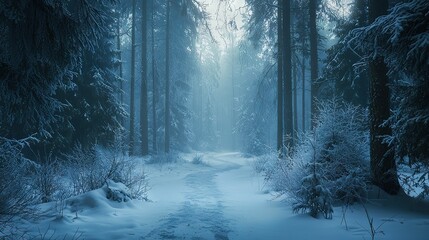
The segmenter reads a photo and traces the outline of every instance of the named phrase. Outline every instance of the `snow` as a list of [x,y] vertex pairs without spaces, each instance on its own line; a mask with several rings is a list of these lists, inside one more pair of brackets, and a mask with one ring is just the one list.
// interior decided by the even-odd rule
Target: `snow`
[[[252,165],[254,159],[242,157],[240,153],[202,153],[204,164],[191,164],[195,153],[182,155],[185,161],[180,163],[159,165],[145,165],[150,180],[149,201],[136,200],[122,201],[113,201],[106,198],[107,186],[66,200],[62,203],[49,203],[40,205],[43,215],[31,220],[15,222],[17,228],[25,230],[27,238],[42,239],[215,239],[223,240],[230,239],[244,240],[261,239],[370,239],[368,219],[362,206],[353,204],[346,212],[347,229],[342,220],[342,207],[335,207],[332,220],[310,218],[309,214],[293,214],[289,202],[265,190],[263,178],[254,172]],[[375,199],[366,205],[369,215],[378,231],[374,239],[415,239],[429,239],[429,207],[421,202],[403,197],[390,197],[382,195],[380,199]],[[118,191],[126,192],[126,187],[121,184],[110,182],[109,187]],[[59,214],[63,205],[63,215]]]

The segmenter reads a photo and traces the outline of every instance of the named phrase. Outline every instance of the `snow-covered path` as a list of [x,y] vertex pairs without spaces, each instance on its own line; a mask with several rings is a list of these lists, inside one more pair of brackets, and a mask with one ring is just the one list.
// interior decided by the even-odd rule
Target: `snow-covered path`
[[[165,218],[161,220],[161,224],[146,235],[143,239],[186,239],[192,237],[192,239],[209,239],[224,240],[229,239],[228,235],[231,231],[229,220],[224,215],[225,209],[223,195],[214,179],[219,174],[228,171],[240,168],[241,165],[231,162],[224,162],[211,156],[209,160],[211,163],[218,162],[222,163],[216,167],[203,167],[200,171],[189,173],[184,177],[184,181],[187,188],[185,192],[185,198],[178,210],[170,214]],[[176,193],[179,195],[182,193]]]
[[[55,211],[31,222],[22,222],[20,228],[25,230],[27,236],[34,236],[28,239],[146,239],[152,240],[165,239],[247,240],[308,239],[349,239],[354,240],[371,239],[368,222],[362,207],[354,206],[346,214],[348,231],[342,221],[342,208],[334,208],[333,220],[315,219],[305,214],[293,214],[289,203],[277,199],[271,194],[264,192],[264,180],[254,172],[252,165],[254,159],[244,158],[238,153],[203,153],[204,164],[192,164],[191,160],[197,154],[189,154],[184,156],[185,161],[181,163],[161,165],[149,165],[145,167],[150,181],[149,202],[135,200],[125,203],[118,203],[107,200],[103,191],[96,190],[74,198],[70,201],[73,205],[65,208],[62,219],[57,217]],[[429,238],[429,212],[417,206],[385,201],[375,202],[368,206],[369,212],[374,221],[375,227],[381,226],[375,239],[384,239],[395,240],[408,239],[421,240]],[[51,208],[55,208],[55,204],[51,203]],[[49,204],[41,207],[49,208]]]

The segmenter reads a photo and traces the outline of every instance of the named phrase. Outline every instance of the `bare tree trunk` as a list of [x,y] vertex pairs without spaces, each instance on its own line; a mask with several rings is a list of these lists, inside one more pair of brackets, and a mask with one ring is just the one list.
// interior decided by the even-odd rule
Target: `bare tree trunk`
[[297,141],[298,126],[298,116],[297,109],[298,111],[297,104],[297,65],[296,60],[295,63],[293,65],[293,140],[296,141]]
[[136,18],[136,0],[132,0],[132,34],[131,39],[132,37],[131,50],[131,78],[130,85],[131,83],[130,97],[130,132],[129,139],[130,137],[129,144],[129,153],[130,155],[134,155],[134,140],[135,116],[135,50],[136,46],[135,39],[135,30],[136,24],[135,26]]
[[311,123],[310,125],[313,129],[315,114],[316,116],[316,97],[317,87],[316,82],[318,78],[318,43],[317,20],[316,16],[317,10],[317,0],[309,0],[309,14],[310,20],[309,18],[310,38],[310,56],[311,78],[311,91],[310,89],[311,95]]
[[170,148],[170,6],[170,0],[166,0],[167,5],[166,20],[166,76],[165,97],[165,142],[164,151],[169,154]]
[[142,42],[141,65],[142,63],[141,72],[141,85],[140,106],[140,120],[141,142],[141,150],[143,156],[148,155],[149,151],[148,142],[148,105],[147,78],[148,74],[147,73],[147,1],[142,1],[142,7],[141,5],[142,14],[141,18],[142,28],[141,30],[142,34]]
[[[120,91],[119,95],[121,104],[125,103],[124,102],[124,96],[123,91],[124,93],[123,84],[123,66],[122,61],[121,42],[121,32],[120,30],[121,26],[120,22],[121,18],[121,14],[122,13],[118,12],[117,25],[117,48],[119,63],[119,74],[120,80],[119,85]],[[123,120],[121,120],[122,122],[123,125]]]
[[284,117],[284,130],[286,138],[285,141],[285,145],[289,147],[293,148],[294,144],[293,131],[293,115],[292,92],[292,51],[291,36],[291,5],[290,0],[283,0],[282,8],[283,12],[283,38],[284,42],[283,49],[283,55],[284,87],[284,91],[283,95],[284,99],[283,105],[284,109],[283,111]]
[[[306,89],[305,78],[305,73],[306,69],[305,64],[305,58],[306,57],[302,56],[301,74],[302,80],[302,132],[305,132],[306,130],[306,126],[305,122],[306,118],[305,114],[306,108],[305,104],[306,104],[305,98],[306,94],[305,87]],[[303,42],[303,50],[305,44]]]
[[155,67],[155,51],[154,24],[154,16],[155,12],[154,7],[155,0],[152,0],[151,11],[151,48],[152,46],[151,52],[152,62],[151,60],[152,72],[152,120],[153,124],[152,135],[152,145],[153,143],[152,149],[154,153],[157,153],[157,116],[156,112],[157,94],[157,89]]
[[[374,183],[389,194],[397,194],[400,190],[397,174],[396,164],[393,151],[389,151],[389,148],[387,144],[382,142],[382,136],[389,135],[391,134],[391,129],[387,126],[381,126],[390,117],[390,101],[387,72],[388,70],[383,57],[380,56],[370,62],[370,140],[370,151],[371,159],[370,163],[371,169],[371,176]],[[370,0],[369,13],[370,21],[372,22],[379,16],[387,14],[388,0]]]
[[234,38],[235,37],[232,29],[231,32],[231,70],[232,98],[232,144],[232,149],[235,150],[236,146],[236,135],[235,131],[236,123],[236,116],[235,109],[236,111],[235,96],[235,79],[234,72],[235,68],[234,63],[234,47],[235,49],[234,43],[235,45]]
[[282,155],[283,139],[283,94],[282,96],[283,90],[283,61],[282,63],[283,55],[282,57],[283,51],[283,47],[282,20],[282,11],[280,7],[282,0],[278,0],[278,14],[277,18],[278,30],[278,61],[277,63],[278,67],[277,90],[277,151]]

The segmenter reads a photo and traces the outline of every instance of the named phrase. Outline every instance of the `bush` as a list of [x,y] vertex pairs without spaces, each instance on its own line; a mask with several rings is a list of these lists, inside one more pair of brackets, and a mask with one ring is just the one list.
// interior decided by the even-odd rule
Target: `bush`
[[295,212],[309,211],[312,216],[317,216],[320,212],[327,218],[331,217],[332,203],[348,204],[365,199],[367,194],[367,184],[369,180],[369,148],[368,133],[365,129],[366,115],[362,109],[351,105],[341,103],[336,99],[319,104],[319,115],[313,132],[301,135],[300,140],[296,148],[287,150],[290,154],[279,160],[277,153],[263,156],[256,161],[255,170],[264,172],[265,180],[270,182],[272,188],[282,194],[288,194],[292,200]]
[[295,193],[298,197],[293,205],[293,211],[297,213],[298,212],[305,212],[309,211],[310,215],[316,218],[320,212],[325,218],[330,219],[332,218],[333,209],[332,208],[332,201],[331,194],[324,184],[320,175],[316,173],[316,165],[312,166],[309,165],[308,167],[313,169],[313,173],[303,178],[301,184],[301,188]]
[[39,165],[36,166],[35,171],[34,187],[37,189],[39,197],[41,202],[44,203],[52,201],[57,200],[57,196],[64,188],[60,181],[60,165],[56,158],[53,158],[52,155],[48,155],[46,159]]
[[21,152],[22,148],[26,146],[30,142],[36,140],[33,138],[29,138],[21,140],[12,140],[0,137],[0,216],[0,232],[12,218],[16,216],[24,216],[34,213],[30,206],[35,203],[34,192],[31,186],[31,177],[29,177],[31,170],[34,168],[35,164],[29,160],[24,158]]
[[203,160],[203,155],[198,154],[194,156],[191,162],[192,164],[199,165],[206,165],[206,164]]
[[320,166],[319,172],[326,180],[326,186],[332,194],[334,200],[347,204],[366,198],[367,190],[367,184],[369,181],[369,137],[366,128],[366,114],[363,109],[349,104],[341,104],[337,99],[320,104],[319,112],[320,114],[317,119],[314,134],[310,148],[314,155],[314,159]]
[[133,198],[139,198],[146,199],[147,187],[147,179],[143,168],[139,168],[135,159],[130,158],[124,154],[122,150],[118,149],[113,146],[106,149],[99,147],[95,147],[88,149],[84,149],[78,144],[74,149],[72,154],[66,155],[69,165],[69,173],[75,195],[81,194],[93,190],[103,187],[109,179],[118,183],[122,183],[129,188]]

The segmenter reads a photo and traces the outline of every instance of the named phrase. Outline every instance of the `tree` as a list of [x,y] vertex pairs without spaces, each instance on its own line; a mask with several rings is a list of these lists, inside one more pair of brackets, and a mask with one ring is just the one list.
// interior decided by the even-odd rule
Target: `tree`
[[131,41],[131,78],[130,82],[131,86],[130,93],[130,123],[129,146],[129,153],[130,155],[134,155],[134,151],[135,131],[135,63],[136,55],[135,57],[136,51],[136,32],[135,34],[136,28],[136,0],[132,0],[132,15],[131,36],[132,40]]
[[165,82],[165,110],[164,108],[165,114],[165,132],[164,147],[164,151],[169,154],[170,148],[170,130],[171,126],[170,117],[170,39],[171,35],[170,34],[170,10],[171,6],[170,0],[166,0],[167,7],[166,16],[166,47],[165,45],[166,51],[166,58],[165,75],[166,73]]
[[[370,143],[371,165],[371,174],[373,182],[382,189],[391,194],[397,194],[400,189],[400,187],[397,176],[396,165],[393,152],[389,150],[388,144],[383,141],[382,136],[386,136],[391,134],[391,130],[389,126],[383,125],[390,116],[390,97],[388,84],[390,83],[387,75],[388,69],[384,61],[384,56],[376,56],[369,62],[370,80]],[[388,4],[388,0],[370,0],[369,5],[369,15],[370,21],[375,21],[376,18],[387,13]]]
[[109,5],[101,0],[92,2],[82,1],[72,3],[35,1],[24,1],[18,2],[10,0],[0,2],[1,11],[0,16],[0,79],[0,115],[1,135],[17,139],[21,139],[36,132],[40,138],[50,137],[52,133],[52,124],[57,121],[57,113],[67,105],[57,100],[55,95],[57,90],[72,87],[72,80],[76,72],[79,72],[82,58],[82,50],[93,51],[97,48],[97,39],[101,38],[107,26],[105,12],[97,10],[99,3]]
[[[401,160],[409,159],[411,167],[415,161],[428,165],[426,160],[429,153],[427,145],[429,110],[426,103],[428,98],[428,66],[427,57],[429,50],[429,45],[427,41],[427,29],[429,22],[426,15],[429,8],[429,2],[422,0],[416,0],[396,5],[389,14],[375,19],[379,15],[386,13],[387,2],[370,2],[370,18],[375,21],[369,26],[353,30],[345,40],[364,56],[373,60],[370,67],[371,79],[371,97],[370,101],[371,121],[371,160],[372,174],[374,178],[374,182],[387,192],[394,194],[399,191],[394,154]],[[388,85],[392,85],[393,101],[389,107],[389,90]],[[388,111],[392,108],[393,115]]]
[[[124,15],[128,15],[126,14],[129,13],[129,6],[122,1],[119,1],[116,6],[116,47],[118,63],[118,72],[120,80],[119,83],[119,92],[118,94],[122,105],[124,102],[124,94],[123,63],[123,59],[122,46],[121,39],[124,32],[120,30],[123,26]],[[124,120],[121,120],[123,125],[124,124]]]
[[148,92],[147,85],[148,81],[147,66],[147,22],[148,16],[147,5],[147,1],[143,1],[142,4],[142,17],[141,15],[142,21],[142,30],[141,28],[142,36],[142,47],[141,62],[142,66],[141,71],[141,78],[140,113],[140,120],[141,142],[142,146],[141,147],[143,157],[149,153],[148,136]]
[[295,47],[300,56],[300,73],[302,87],[301,92],[301,100],[302,110],[301,119],[302,131],[305,132],[306,128],[306,116],[307,112],[306,107],[306,97],[307,93],[306,88],[306,64],[309,54],[309,26],[308,28],[309,22],[308,15],[304,10],[308,5],[308,1],[299,1],[297,7],[303,10],[301,11],[296,11],[297,16],[296,17],[296,33],[297,37],[296,42],[301,44]]
[[[309,19],[310,41],[310,67],[311,91],[310,89],[311,95],[311,122],[315,118],[316,110],[316,97],[317,87],[316,83],[318,79],[318,42],[317,19],[317,12],[318,0],[309,0]],[[311,127],[312,128],[314,124],[312,122]]]
[[157,101],[157,91],[158,91],[156,78],[157,74],[156,75],[155,60],[155,17],[154,19],[155,13],[155,0],[152,0],[151,3],[151,52],[152,61],[151,59],[152,75],[152,125],[153,123],[152,130],[152,149],[154,153],[157,153],[157,113],[156,109]]
[[347,47],[347,42],[344,41],[350,31],[356,28],[363,27],[368,25],[368,7],[367,0],[355,0],[351,6],[350,11],[351,11],[350,15],[346,18],[338,16],[333,16],[336,23],[334,33],[338,36],[339,40],[337,43],[327,50],[326,64],[323,75],[324,82],[328,83],[329,90],[330,94],[337,96],[348,102],[366,107],[368,106],[369,92],[369,85],[368,72],[364,64],[359,64],[361,60],[360,56],[356,54],[353,50]]
[[283,93],[284,101],[283,99],[284,129],[284,133],[286,137],[285,145],[289,148],[292,148],[294,144],[293,133],[293,121],[292,88],[292,50],[291,27],[291,1],[287,0],[283,0],[282,7],[283,14],[282,23],[283,27],[282,28],[283,53],[283,72],[284,76],[283,83]]
[[277,39],[278,48],[277,52],[278,56],[277,65],[278,69],[277,76],[277,151],[281,154],[283,147],[283,90],[283,52],[284,54],[283,47],[283,33],[282,27],[283,29],[282,18],[283,14],[282,9],[279,7],[282,0],[278,0],[277,15],[277,29],[278,27],[277,35]]

